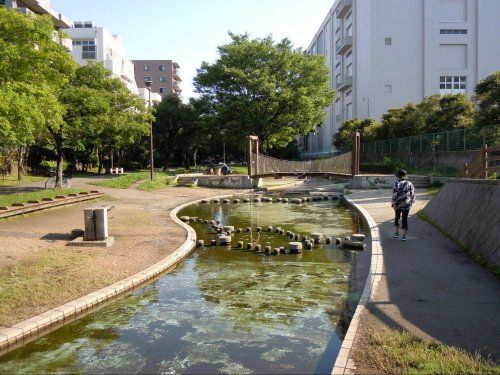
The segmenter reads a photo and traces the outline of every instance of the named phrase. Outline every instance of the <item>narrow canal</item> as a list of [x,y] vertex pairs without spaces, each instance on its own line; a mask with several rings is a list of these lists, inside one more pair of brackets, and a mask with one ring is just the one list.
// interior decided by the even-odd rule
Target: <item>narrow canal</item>
[[[234,374],[259,373],[330,373],[358,296],[356,281],[363,277],[358,263],[365,254],[341,249],[333,245],[322,244],[298,254],[284,254],[270,256],[235,248],[237,241],[253,242],[274,247],[286,246],[290,240],[286,236],[267,231],[267,226],[277,226],[304,236],[316,231],[334,237],[344,237],[358,231],[356,214],[338,201],[323,201],[296,205],[289,203],[201,203],[185,208],[178,216],[195,216],[205,220],[218,220],[222,224],[244,229],[242,233],[235,233],[230,247],[220,246],[197,248],[173,271],[150,284],[73,323],[59,329],[0,358],[0,373],[229,373]],[[206,245],[215,235],[204,221],[191,224]],[[264,229],[260,232],[255,231],[258,226]]]

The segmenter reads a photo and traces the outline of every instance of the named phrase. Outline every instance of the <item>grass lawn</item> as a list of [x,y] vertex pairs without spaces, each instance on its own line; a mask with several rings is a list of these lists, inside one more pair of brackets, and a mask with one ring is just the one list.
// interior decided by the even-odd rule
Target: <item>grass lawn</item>
[[48,307],[55,306],[73,298],[79,294],[78,288],[88,287],[87,285],[78,285],[75,291],[69,291],[62,292],[61,285],[74,284],[73,280],[78,279],[81,283],[85,284],[85,279],[79,274],[85,274],[84,260],[89,255],[70,251],[49,251],[38,256],[34,256],[28,260],[20,262],[14,266],[0,269],[0,326],[9,327],[14,323],[39,313],[39,305]]
[[138,190],[147,191],[153,191],[162,189],[174,185],[174,177],[170,176],[158,175],[156,175],[153,181],[149,180],[144,181],[138,185]]
[[149,172],[141,171],[143,172],[133,172],[119,177],[115,177],[102,181],[97,182],[93,182],[92,185],[94,185],[108,188],[112,188],[125,189],[137,182],[149,178]]
[[81,192],[87,190],[83,189],[70,188],[68,189],[53,189],[41,190],[33,192],[20,193],[0,195],[0,206],[8,206],[14,203],[26,203],[30,200],[40,200],[43,198],[53,198],[58,195],[65,195],[73,193],[77,194]]
[[394,374],[500,374],[500,367],[492,361],[477,354],[472,355],[459,348],[438,344],[429,340],[422,340],[407,332],[393,330],[373,331],[368,332],[361,341],[361,347],[355,351],[355,360],[370,369],[373,373]]
[[0,186],[13,186],[18,185],[24,183],[36,182],[40,181],[44,181],[48,178],[47,177],[41,176],[37,176],[27,175],[22,177],[24,178],[20,181],[18,181],[17,176],[17,174],[11,174],[13,175],[8,175],[4,177],[0,177]]

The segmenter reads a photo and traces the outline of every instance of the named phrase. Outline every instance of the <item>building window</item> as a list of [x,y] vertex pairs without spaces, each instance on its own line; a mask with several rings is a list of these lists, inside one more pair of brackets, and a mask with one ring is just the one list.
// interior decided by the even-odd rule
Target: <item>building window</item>
[[352,51],[349,51],[346,55],[346,60],[349,59],[352,55]]
[[166,71],[166,66],[164,65],[160,65],[159,67],[159,71]]
[[338,74],[336,76],[336,83],[339,84],[341,83],[341,76],[342,75]]
[[468,33],[467,29],[440,29],[440,34],[445,35],[465,35]]
[[82,59],[96,59],[96,56],[95,45],[82,45]]
[[148,65],[144,65],[144,71],[150,71],[151,69],[152,68]]
[[144,78],[144,82],[152,81],[152,78],[148,76],[145,76]]
[[163,87],[161,87],[160,86],[159,91],[161,94],[166,93],[167,93],[167,88]]
[[73,40],[72,44],[75,45],[95,45],[95,41],[93,40]]
[[335,33],[335,34],[339,34],[341,30],[341,29],[340,25],[339,25],[336,30]]
[[440,76],[440,92],[442,95],[447,94],[451,94],[466,93],[466,76]]
[[352,90],[351,90],[347,92],[346,91],[345,97],[347,98],[351,97],[352,93]]
[[385,40],[385,45],[392,45],[392,38],[390,37],[386,37]]
[[350,104],[347,104],[345,108],[346,116],[346,120],[352,119],[352,103],[348,103]]
[[384,85],[384,92],[388,93],[392,92],[392,85]]
[[166,82],[166,77],[165,76],[161,76],[160,78],[159,76],[159,82]]

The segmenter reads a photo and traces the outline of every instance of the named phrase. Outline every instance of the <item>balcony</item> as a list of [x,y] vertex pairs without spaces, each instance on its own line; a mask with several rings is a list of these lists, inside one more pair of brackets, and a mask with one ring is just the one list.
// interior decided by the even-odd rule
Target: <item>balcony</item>
[[343,90],[348,88],[352,86],[352,75],[344,75],[341,80],[336,82],[336,88],[340,90]]
[[336,10],[336,17],[339,18],[343,18],[352,7],[352,0],[341,0]]
[[173,68],[173,76],[176,81],[182,81],[182,79],[181,79],[179,74],[180,70],[180,69],[175,68],[174,70]]
[[340,41],[336,43],[336,52],[339,56],[340,55],[344,53],[350,48],[352,47],[353,39],[352,41],[352,36],[345,36],[345,37],[340,40]]
[[178,82],[176,81],[174,81],[173,83],[173,87],[172,85],[174,91],[177,93],[183,92],[182,91],[182,89],[180,87]]

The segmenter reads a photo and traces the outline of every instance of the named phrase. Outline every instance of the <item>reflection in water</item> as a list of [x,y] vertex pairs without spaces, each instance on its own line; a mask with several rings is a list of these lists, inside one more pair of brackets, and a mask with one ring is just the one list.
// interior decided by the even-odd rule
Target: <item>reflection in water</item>
[[[223,247],[199,248],[170,274],[82,319],[0,358],[0,373],[78,372],[87,373],[134,373],[138,372],[191,373],[329,373],[340,346],[342,334],[338,327],[345,311],[347,299],[356,297],[349,286],[355,253],[322,245],[298,255],[263,256],[252,252]],[[196,205],[185,209],[179,214],[219,220],[225,224],[241,228],[274,225],[303,235],[316,231],[337,237],[352,234],[355,225],[354,214],[341,205],[329,201],[304,206],[280,204]],[[282,235],[254,231],[234,235],[233,241],[257,242],[275,247],[287,245],[289,239]],[[208,243],[213,236],[206,224],[196,223],[194,227],[199,237]]]

